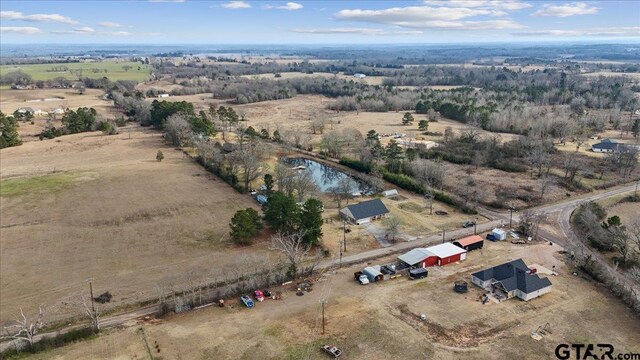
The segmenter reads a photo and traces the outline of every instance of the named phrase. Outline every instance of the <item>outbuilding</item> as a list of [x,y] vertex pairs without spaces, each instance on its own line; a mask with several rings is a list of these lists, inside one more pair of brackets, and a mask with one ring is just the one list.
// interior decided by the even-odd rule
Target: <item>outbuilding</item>
[[506,240],[507,238],[507,232],[504,230],[498,228],[494,228],[491,233],[496,240]]
[[473,235],[473,236],[466,237],[461,239],[459,239],[453,242],[453,244],[459,247],[468,251],[471,251],[477,249],[481,249],[483,246],[483,239],[481,236],[477,235]]
[[386,190],[381,193],[384,197],[393,197],[398,196],[398,191],[395,189],[389,189],[391,190]]
[[466,259],[466,255],[467,251],[451,243],[444,243],[438,245],[427,248],[426,250],[432,254],[437,258],[436,264],[439,266],[443,266],[448,264]]
[[340,210],[340,214],[341,218],[353,224],[359,225],[365,223],[371,222],[371,221],[383,218],[389,213],[389,211],[380,199],[375,199],[348,206]]
[[403,255],[399,256],[399,260],[413,267],[425,267],[437,265],[442,266],[466,259],[467,250],[461,248],[451,243],[445,243],[426,248],[416,248]]

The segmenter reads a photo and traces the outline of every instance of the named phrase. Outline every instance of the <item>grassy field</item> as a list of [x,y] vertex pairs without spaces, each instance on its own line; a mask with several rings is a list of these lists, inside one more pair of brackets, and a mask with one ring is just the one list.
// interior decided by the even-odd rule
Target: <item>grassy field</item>
[[[58,77],[62,77],[71,80],[78,80],[78,71],[82,71],[82,77],[95,78],[99,78],[106,77],[113,81],[122,80],[144,81],[148,78],[153,68],[149,65],[144,65],[138,62],[122,61],[103,61],[101,62],[91,62],[71,63],[49,64],[19,65],[4,65],[0,66],[0,77],[7,73],[20,70],[32,76],[34,81],[41,80],[50,80]],[[59,71],[61,70],[54,71],[54,68],[60,68],[65,66],[68,70]],[[129,66],[132,68],[125,72],[124,66]],[[94,69],[99,71],[94,72]]]
[[[32,359],[74,359],[81,358],[104,359],[140,359],[149,358],[144,342],[150,345],[153,357],[169,359],[255,359],[258,352],[261,359],[327,359],[319,347],[324,344],[334,344],[344,351],[344,359],[425,359],[548,359],[554,357],[554,350],[558,343],[612,343],[617,353],[636,351],[640,326],[629,310],[609,293],[580,276],[572,276],[573,267],[565,263],[558,247],[544,244],[521,246],[503,242],[485,244],[485,249],[471,252],[465,261],[443,267],[430,267],[429,278],[413,281],[402,278],[365,286],[357,285],[352,278],[353,271],[361,268],[363,264],[325,273],[316,281],[311,292],[296,297],[293,285],[281,288],[285,297],[281,301],[267,300],[251,309],[246,308],[233,299],[229,299],[225,308],[211,307],[159,320],[139,321],[119,330],[111,330],[95,339],[74,344],[27,358]],[[483,291],[470,283],[468,294],[455,294],[452,289],[455,279],[469,279],[470,273],[515,258],[523,258],[528,265],[538,264],[550,269],[555,264],[559,275],[550,277],[554,287],[550,293],[528,302],[513,299],[499,303],[489,302],[483,306],[478,300]],[[529,335],[548,322],[551,330],[539,342]],[[326,332],[322,334],[322,312],[319,299],[326,299]],[[421,313],[426,315],[426,321],[418,320]]]
[[[62,305],[86,288],[85,279],[94,277],[94,291],[101,293],[108,290],[115,296],[108,308],[124,305],[153,297],[159,283],[180,277],[192,271],[215,272],[249,253],[269,259],[270,253],[263,242],[241,250],[229,244],[228,224],[234,212],[240,208],[257,207],[251,196],[239,194],[178,151],[166,145],[159,133],[134,126],[130,140],[128,130],[119,135],[107,136],[95,132],[64,136],[53,140],[27,142],[21,146],[0,150],[0,185],[0,239],[0,324],[5,325],[22,306],[27,312],[41,304],[48,307],[48,322],[80,314],[75,309]],[[161,163],[155,160],[156,153],[161,148],[165,158]]]
[[57,192],[69,187],[73,180],[80,174],[66,173],[55,174],[35,177],[31,178],[21,178],[0,180],[0,197],[10,197],[19,196],[27,194],[43,194]]

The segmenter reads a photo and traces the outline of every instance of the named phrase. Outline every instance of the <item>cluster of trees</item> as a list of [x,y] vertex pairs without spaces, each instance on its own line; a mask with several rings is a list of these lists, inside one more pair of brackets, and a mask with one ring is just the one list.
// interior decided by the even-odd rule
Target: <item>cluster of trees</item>
[[620,256],[616,258],[617,262],[624,267],[629,267],[637,264],[637,255],[635,249],[640,249],[640,219],[637,219],[630,224],[623,224],[619,216],[615,215],[607,217],[607,214],[604,208],[595,202],[590,202],[580,205],[576,210],[572,219],[577,228],[586,238],[591,246],[600,251],[616,251]]
[[99,130],[106,134],[117,134],[117,127],[115,121],[105,120],[97,121],[97,111],[93,108],[82,107],[75,110],[67,109],[61,119],[62,127],[58,128],[54,127],[50,121],[48,122],[46,127],[39,135],[40,140],[53,138],[64,135],[91,131],[95,130]]
[[18,129],[19,125],[17,119],[13,116],[7,116],[0,111],[0,148],[3,148],[21,145],[22,141],[17,129]]
[[307,199],[303,204],[299,205],[293,196],[289,196],[277,190],[270,195],[264,207],[264,217],[260,217],[256,210],[249,208],[237,211],[233,217],[230,224],[231,230],[230,234],[234,242],[239,245],[250,245],[254,237],[260,233],[263,227],[262,220],[276,234],[273,238],[274,246],[279,250],[286,253],[291,261],[289,274],[296,274],[299,261],[298,254],[291,254],[292,247],[305,253],[313,246],[319,245],[322,237],[322,227],[323,221],[322,217],[323,205],[320,200],[313,198]]

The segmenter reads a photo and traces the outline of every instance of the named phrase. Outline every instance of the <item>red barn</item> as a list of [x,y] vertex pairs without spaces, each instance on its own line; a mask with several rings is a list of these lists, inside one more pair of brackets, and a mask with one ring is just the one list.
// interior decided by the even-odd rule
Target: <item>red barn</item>
[[443,266],[448,264],[466,259],[466,250],[454,245],[450,243],[445,243],[427,248],[416,248],[407,253],[400,256],[399,259],[411,266],[424,267],[432,266],[436,265]]

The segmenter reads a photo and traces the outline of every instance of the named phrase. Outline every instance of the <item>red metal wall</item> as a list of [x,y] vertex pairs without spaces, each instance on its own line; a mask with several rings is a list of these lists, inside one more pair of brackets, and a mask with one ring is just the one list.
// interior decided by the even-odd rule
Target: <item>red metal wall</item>
[[432,266],[436,265],[438,262],[438,257],[434,256],[429,256],[424,262],[424,266],[422,267]]
[[461,254],[457,254],[449,257],[443,258],[440,259],[438,263],[439,266],[443,266],[453,262],[456,262],[460,260],[460,258]]

